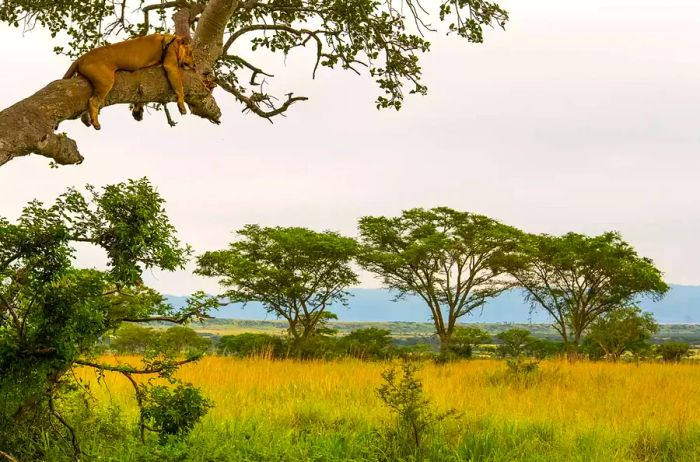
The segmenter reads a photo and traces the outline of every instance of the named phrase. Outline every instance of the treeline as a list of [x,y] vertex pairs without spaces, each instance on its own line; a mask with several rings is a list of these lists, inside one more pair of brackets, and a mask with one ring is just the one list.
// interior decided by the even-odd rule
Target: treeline
[[[149,355],[154,352],[165,351],[177,355],[191,355],[206,352],[211,354],[270,359],[320,359],[329,360],[349,357],[364,360],[384,360],[396,358],[443,361],[447,358],[430,343],[415,341],[424,339],[394,339],[388,329],[373,328],[360,328],[342,336],[329,327],[324,334],[312,336],[299,351],[288,337],[261,333],[246,333],[209,338],[199,335],[192,329],[180,326],[164,329],[145,328],[137,325],[125,324],[102,345],[103,350],[121,354]],[[609,321],[600,321],[583,340],[580,355],[592,360],[610,359],[616,361],[624,358],[637,361],[659,359],[676,363],[690,354],[690,344],[683,342],[670,342],[654,345],[649,341],[657,326],[648,316],[642,315],[637,329],[631,328],[631,321],[621,330]],[[540,359],[562,357],[566,352],[564,343],[535,337],[528,329],[512,328],[493,335],[478,327],[457,326],[450,347],[450,357],[463,359],[478,358],[528,358]],[[626,310],[631,315],[639,315],[638,310]]]
[[[481,215],[439,207],[431,209],[410,209],[395,217],[362,217],[358,223],[358,240],[329,231],[319,232],[297,227],[262,227],[250,224],[237,232],[238,238],[223,250],[206,252],[198,258],[197,274],[218,278],[224,290],[220,297],[230,303],[258,302],[271,314],[287,322],[291,350],[301,355],[321,332],[325,321],[334,316],[330,311],[333,306],[347,305],[349,287],[358,283],[356,265],[372,273],[400,297],[411,294],[423,299],[440,343],[441,353],[446,360],[454,354],[458,321],[506,290],[520,288],[533,309],[542,309],[548,313],[569,357],[578,358],[584,337],[596,322],[623,316],[623,329],[630,311],[641,297],[661,298],[668,289],[661,273],[648,258],[642,257],[614,231],[595,236],[569,233],[560,236],[528,233]],[[607,357],[619,357],[619,347],[598,342]]]

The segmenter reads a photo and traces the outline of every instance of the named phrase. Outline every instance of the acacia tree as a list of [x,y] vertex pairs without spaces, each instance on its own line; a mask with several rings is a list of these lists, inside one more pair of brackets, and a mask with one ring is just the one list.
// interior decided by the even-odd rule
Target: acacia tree
[[548,312],[554,320],[553,326],[561,336],[571,359],[576,358],[582,335],[591,324],[602,315],[633,304],[641,296],[650,296],[656,299],[661,298],[669,288],[663,280],[662,275],[650,259],[639,256],[631,245],[625,242],[618,233],[608,232],[597,236],[591,237],[575,233],[569,233],[562,236],[540,235],[523,235],[517,251],[511,254],[508,264],[510,273],[525,291],[527,300],[536,308],[541,308]]
[[595,342],[603,351],[608,360],[617,361],[625,351],[640,352],[649,346],[647,342],[658,329],[658,325],[654,319],[652,314],[647,312],[643,313],[638,307],[623,307],[612,311],[601,316],[592,323],[586,337],[590,341]]
[[[382,93],[376,101],[378,107],[400,109],[406,86],[410,93],[425,94],[426,88],[421,81],[420,54],[430,49],[424,34],[436,31],[426,9],[416,0],[390,1],[359,0],[347,1],[325,0],[182,0],[145,2],[141,0],[116,0],[99,2],[42,0],[38,1],[6,0],[0,4],[0,21],[30,30],[39,25],[66,41],[54,49],[73,57],[98,45],[139,35],[171,30],[192,40],[196,71],[183,71],[185,99],[192,113],[219,124],[221,113],[211,91],[216,85],[242,103],[244,110],[268,119],[287,111],[293,103],[308,99],[290,93],[280,102],[264,88],[271,75],[256,65],[250,55],[264,50],[288,55],[291,50],[308,45],[313,48],[316,59],[313,76],[320,67],[347,69],[360,74],[365,72],[375,79]],[[79,117],[85,109],[92,88],[86,80],[79,78],[52,82],[38,92],[0,113],[0,166],[15,157],[34,153],[46,156],[61,164],[79,163],[83,159],[75,142],[63,134],[54,133],[60,122]],[[495,3],[484,0],[441,0],[436,6],[437,16],[448,32],[475,43],[483,42],[483,27],[493,25],[504,26],[508,18],[507,12]],[[104,104],[135,103],[158,103],[163,105],[176,99],[162,71],[156,67],[130,73],[120,72]]]
[[[0,446],[27,460],[40,460],[43,434],[62,427],[66,441],[71,441],[77,458],[81,456],[78,439],[69,420],[62,415],[61,406],[66,391],[76,387],[74,368],[78,366],[90,367],[100,371],[117,371],[132,383],[139,406],[151,402],[153,389],[134,380],[135,374],[156,374],[169,379],[179,364],[195,360],[195,356],[180,360],[156,351],[144,360],[143,367],[112,366],[95,362],[91,356],[100,338],[126,321],[140,323],[156,320],[178,323],[203,316],[215,304],[201,293],[193,296],[184,310],[177,311],[165,304],[162,296],[142,285],[141,272],[148,268],[174,270],[182,267],[191,251],[179,243],[163,209],[163,201],[146,179],[106,187],[101,190],[87,186],[87,195],[72,189],[60,196],[51,207],[35,201],[27,205],[15,224],[0,217],[0,397]],[[92,245],[104,250],[109,270],[78,268],[74,258],[78,243]],[[197,420],[206,409],[206,403],[197,390],[179,384],[180,395],[187,397],[191,413],[179,417],[184,426]],[[148,418],[146,407],[142,407],[140,427],[142,439],[146,427],[166,433],[174,428],[161,426],[163,422]],[[177,400],[166,388],[158,388],[161,403],[177,406]]]
[[361,241],[364,247],[359,257],[360,265],[379,276],[386,287],[397,291],[399,298],[407,294],[419,295],[428,306],[443,353],[447,353],[458,319],[481,307],[491,298],[506,290],[511,284],[503,277],[502,260],[514,243],[518,231],[485,216],[457,211],[444,207],[429,209],[413,209],[405,211],[399,217],[362,217],[359,222]]
[[357,276],[351,267],[351,262],[356,254],[357,246],[354,240],[328,231],[319,233],[303,228],[261,227],[257,225],[248,225],[237,232],[241,239],[232,242],[226,250],[207,252],[198,258],[198,274],[220,278],[220,285],[227,290],[221,295],[233,303],[260,302],[269,313],[287,321],[293,349],[297,350],[305,341],[322,329],[325,321],[334,316],[326,310],[333,304],[345,305],[348,297],[347,287],[358,283]]

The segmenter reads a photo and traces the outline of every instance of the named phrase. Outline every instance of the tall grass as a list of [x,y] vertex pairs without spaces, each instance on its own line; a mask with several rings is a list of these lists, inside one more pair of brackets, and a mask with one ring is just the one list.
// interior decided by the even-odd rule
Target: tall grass
[[[445,420],[431,444],[429,460],[700,460],[700,367],[694,365],[646,363],[636,364],[542,361],[534,379],[525,382],[507,380],[503,361],[478,360],[439,365],[425,363],[419,372],[426,395],[437,410],[456,409],[460,418]],[[202,388],[215,405],[183,447],[187,460],[392,460],[380,435],[393,419],[376,394],[386,363],[364,362],[348,359],[330,362],[207,357],[197,363],[184,366],[177,376]],[[79,371],[99,401],[123,409],[126,421],[137,418],[131,385],[121,375],[108,373],[99,385],[90,370]],[[134,453],[116,451],[115,459],[143,460]],[[136,362],[134,357],[107,357],[106,361]]]

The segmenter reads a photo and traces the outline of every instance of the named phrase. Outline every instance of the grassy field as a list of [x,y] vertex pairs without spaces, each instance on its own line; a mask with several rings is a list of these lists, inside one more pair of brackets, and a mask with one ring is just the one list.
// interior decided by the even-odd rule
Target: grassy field
[[[427,441],[420,460],[529,461],[640,461],[700,461],[700,367],[690,364],[631,364],[542,362],[537,373],[524,382],[508,378],[504,361],[474,360],[442,365],[424,363],[419,372],[427,396],[438,411],[455,409],[459,414],[440,423]],[[380,373],[392,364],[345,360],[333,362],[306,362],[206,357],[198,363],[184,366],[177,376],[202,388],[215,406],[184,443],[166,450],[140,450],[134,434],[120,436],[129,440],[94,441],[92,451],[100,451],[105,460],[170,460],[224,461],[233,460],[393,460],[388,434],[394,423],[393,415],[382,404],[375,391],[382,379]],[[133,423],[137,417],[131,385],[121,375],[108,373],[99,385],[94,374],[84,369],[80,373],[107,414],[107,403],[124,412],[111,418]],[[107,362],[132,362],[136,358],[106,357]]]

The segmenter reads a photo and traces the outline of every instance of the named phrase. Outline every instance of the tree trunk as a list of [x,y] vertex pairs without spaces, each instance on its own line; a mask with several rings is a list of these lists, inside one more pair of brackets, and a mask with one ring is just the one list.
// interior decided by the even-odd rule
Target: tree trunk
[[[34,153],[49,157],[59,164],[80,164],[83,159],[74,140],[61,133],[54,133],[61,121],[78,118],[86,109],[87,101],[93,91],[90,83],[82,77],[54,81],[33,95],[0,112],[0,166],[14,158]],[[170,86],[161,67],[157,66],[131,73],[118,71],[115,85],[106,98],[105,105],[154,102],[163,103],[175,101],[175,95]],[[185,98],[192,113],[218,124],[221,114],[219,108],[202,78],[193,72],[182,70]]]

